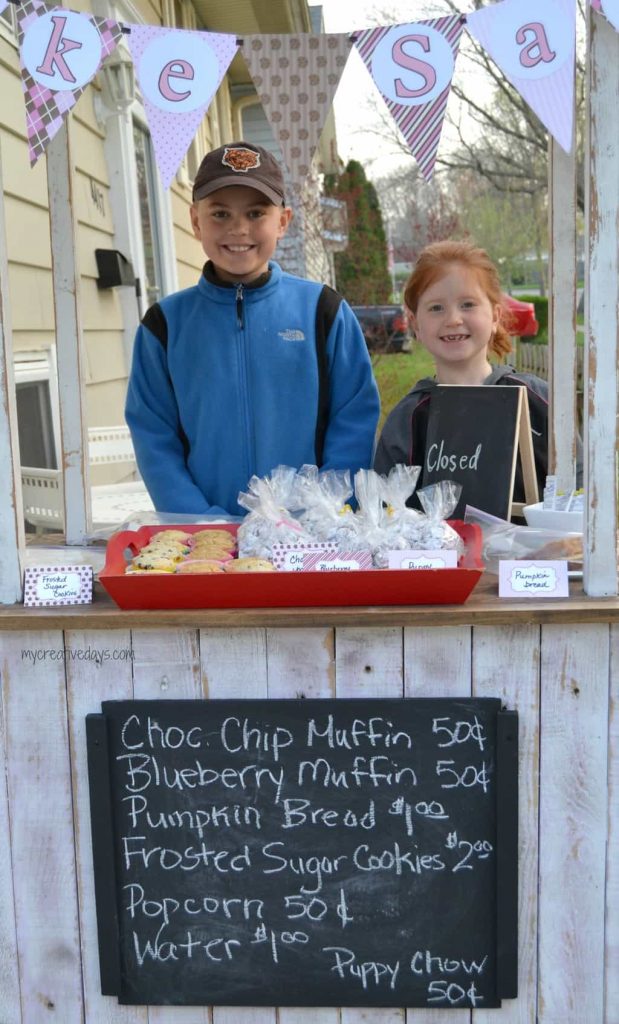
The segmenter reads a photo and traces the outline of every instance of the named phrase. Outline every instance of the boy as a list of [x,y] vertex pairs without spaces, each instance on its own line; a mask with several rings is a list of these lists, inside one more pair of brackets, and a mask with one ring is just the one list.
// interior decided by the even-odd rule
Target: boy
[[272,258],[278,240],[285,235],[293,213],[285,204],[283,173],[274,157],[260,146],[239,142],[215,149],[204,158],[195,177],[191,225],[208,258],[198,284],[165,298],[147,311],[137,332],[125,411],[140,471],[157,510],[165,512],[243,515],[237,499],[252,475],[265,476],[278,464],[300,467],[304,463],[354,472],[371,464],[379,407],[378,395],[364,338],[350,307],[329,287],[284,273]]

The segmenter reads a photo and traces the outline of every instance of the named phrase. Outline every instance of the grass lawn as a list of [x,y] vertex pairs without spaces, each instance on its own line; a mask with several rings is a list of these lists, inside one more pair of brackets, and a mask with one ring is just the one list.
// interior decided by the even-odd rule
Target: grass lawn
[[432,358],[419,344],[413,344],[413,350],[408,353],[383,354],[372,357],[373,368],[380,394],[381,402],[381,414],[379,422],[379,432],[387,415],[397,403],[412,387],[421,378],[434,375],[434,366]]

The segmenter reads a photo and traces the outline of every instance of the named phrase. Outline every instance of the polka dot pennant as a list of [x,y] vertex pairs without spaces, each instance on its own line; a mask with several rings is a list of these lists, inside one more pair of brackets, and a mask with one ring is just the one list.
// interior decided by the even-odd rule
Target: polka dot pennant
[[152,138],[157,164],[164,187],[169,187],[202,120],[238,48],[235,35],[189,31],[140,25],[131,25],[129,44]]
[[274,35],[268,34],[244,35],[242,51],[258,94],[295,186],[300,187],[308,176],[313,156],[317,146],[338,85],[352,46],[352,40],[345,34],[312,35],[308,34]]

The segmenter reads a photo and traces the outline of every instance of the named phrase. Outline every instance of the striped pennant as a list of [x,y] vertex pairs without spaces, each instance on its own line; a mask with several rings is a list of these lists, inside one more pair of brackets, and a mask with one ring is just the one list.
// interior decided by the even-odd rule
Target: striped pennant
[[465,20],[460,14],[402,25],[369,29],[356,34],[355,45],[427,181],[432,177],[456,60]]

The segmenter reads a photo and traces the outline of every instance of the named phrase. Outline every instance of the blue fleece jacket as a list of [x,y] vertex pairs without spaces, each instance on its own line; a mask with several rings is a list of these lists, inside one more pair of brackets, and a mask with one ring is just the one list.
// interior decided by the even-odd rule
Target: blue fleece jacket
[[[132,435],[138,466],[156,508],[163,512],[244,514],[236,499],[253,475],[266,476],[279,464],[297,467],[317,462],[316,442],[319,387],[319,371],[316,348],[316,308],[323,285],[286,274],[273,262],[267,280],[257,287],[219,285],[204,272],[198,284],[164,299],[146,315],[137,332],[126,404],[126,419]],[[328,400],[322,469],[357,469],[371,466],[379,407],[378,395],[364,338],[350,307],[342,300],[327,338]]]

